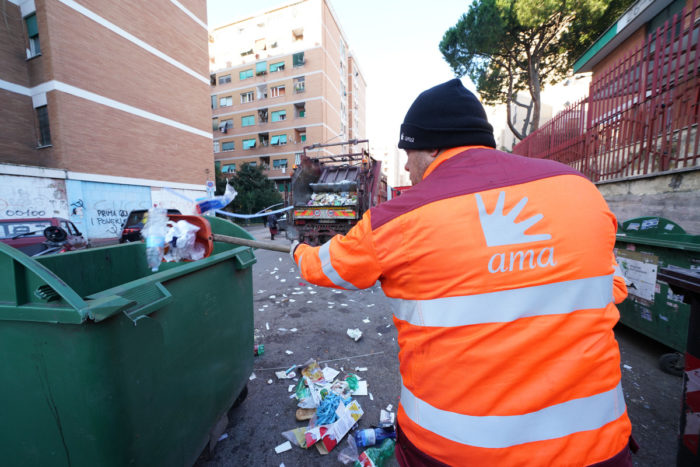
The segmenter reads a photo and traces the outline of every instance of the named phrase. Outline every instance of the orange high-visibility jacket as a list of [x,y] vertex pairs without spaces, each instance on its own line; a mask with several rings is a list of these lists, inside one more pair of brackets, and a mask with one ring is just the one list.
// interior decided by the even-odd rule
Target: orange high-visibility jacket
[[422,181],[400,197],[372,208],[346,236],[337,236],[318,248],[301,244],[293,255],[307,282],[344,289],[366,289],[379,280],[386,295],[395,301],[394,322],[398,330],[399,360],[402,383],[398,420],[403,432],[418,449],[449,465],[558,465],[585,466],[609,459],[624,449],[632,432],[622,392],[619,349],[612,330],[620,315],[615,305],[625,298],[627,291],[613,254],[617,221],[596,187],[573,168],[551,161],[525,158],[482,147],[460,147],[442,152],[427,170]]

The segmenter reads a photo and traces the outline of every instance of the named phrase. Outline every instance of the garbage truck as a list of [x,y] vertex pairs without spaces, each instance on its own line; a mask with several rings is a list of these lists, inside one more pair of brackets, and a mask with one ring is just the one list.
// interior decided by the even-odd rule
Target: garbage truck
[[319,245],[327,241],[336,234],[346,234],[362,217],[365,211],[387,199],[385,178],[381,175],[381,163],[370,156],[368,140],[355,140],[326,144],[315,144],[303,147],[304,151],[291,177],[291,188],[293,209],[290,210],[287,234],[288,238],[313,245]]

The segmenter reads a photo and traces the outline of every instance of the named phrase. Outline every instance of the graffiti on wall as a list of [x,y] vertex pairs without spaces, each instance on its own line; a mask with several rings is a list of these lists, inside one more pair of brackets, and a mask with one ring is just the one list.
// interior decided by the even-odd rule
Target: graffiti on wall
[[0,175],[0,218],[4,219],[17,218],[46,217],[67,217],[68,208],[65,184],[63,180],[17,176]]
[[69,181],[68,188],[71,220],[83,229],[91,239],[100,238],[111,238],[120,236],[123,225],[130,212],[137,209],[148,209],[151,205],[150,187],[105,183],[81,181]]

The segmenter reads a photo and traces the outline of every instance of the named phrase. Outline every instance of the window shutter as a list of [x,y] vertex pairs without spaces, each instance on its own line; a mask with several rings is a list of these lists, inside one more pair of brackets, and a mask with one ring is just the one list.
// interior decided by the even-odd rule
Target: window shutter
[[36,14],[33,14],[25,18],[27,29],[28,37],[32,38],[38,35],[38,27],[37,25]]

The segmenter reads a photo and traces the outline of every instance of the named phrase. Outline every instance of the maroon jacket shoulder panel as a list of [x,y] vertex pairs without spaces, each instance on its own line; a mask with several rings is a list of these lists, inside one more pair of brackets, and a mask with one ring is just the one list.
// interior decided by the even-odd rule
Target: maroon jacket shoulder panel
[[453,197],[501,187],[519,184],[560,175],[578,175],[584,177],[581,173],[566,165],[555,161],[523,157],[490,149],[470,149],[452,157],[441,164],[420,183],[404,192],[401,196],[371,208],[371,222],[373,230],[401,215],[433,202]]

